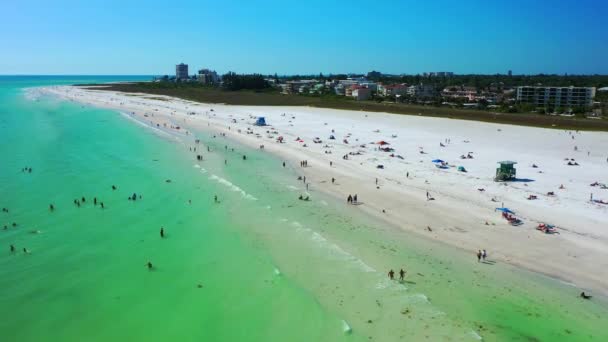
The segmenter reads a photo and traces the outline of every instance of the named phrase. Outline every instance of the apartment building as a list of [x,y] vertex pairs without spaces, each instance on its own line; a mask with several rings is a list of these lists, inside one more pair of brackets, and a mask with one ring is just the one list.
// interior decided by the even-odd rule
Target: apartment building
[[574,107],[591,107],[595,96],[596,88],[592,87],[552,87],[530,86],[519,86],[516,93],[517,102],[532,104],[538,107],[571,108]]
[[176,80],[187,80],[188,78],[188,65],[183,63],[179,63],[181,64],[176,65]]

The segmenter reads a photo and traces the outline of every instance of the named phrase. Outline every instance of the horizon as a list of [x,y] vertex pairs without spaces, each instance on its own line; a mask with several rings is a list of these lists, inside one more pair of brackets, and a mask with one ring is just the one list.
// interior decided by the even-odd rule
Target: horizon
[[[66,0],[51,4],[38,0],[26,4],[13,2],[2,6],[6,19],[0,23],[0,38],[8,48],[0,57],[0,75],[171,75],[179,62],[187,63],[194,70],[209,68],[223,74],[227,72],[292,75],[365,73],[374,69],[387,74],[421,74],[425,72],[447,71],[462,75],[483,75],[506,74],[512,69],[514,75],[608,74],[608,44],[601,44],[608,36],[608,29],[601,23],[608,4],[590,0],[582,0],[573,5],[563,0],[542,0],[532,4],[520,0],[489,4],[480,0],[472,0],[455,4],[446,0],[428,4],[387,0],[372,6],[359,0],[347,4],[317,1],[287,4],[274,0],[266,0],[260,3],[236,2],[226,3],[183,1],[178,4],[106,2],[92,1],[85,4]],[[256,11],[264,15],[252,16]],[[113,11],[118,5],[121,12]]]

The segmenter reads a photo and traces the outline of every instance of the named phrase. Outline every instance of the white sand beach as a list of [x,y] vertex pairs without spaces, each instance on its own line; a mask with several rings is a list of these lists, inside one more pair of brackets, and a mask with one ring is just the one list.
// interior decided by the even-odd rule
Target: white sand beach
[[[119,110],[154,126],[184,133],[190,130],[204,130],[230,138],[256,148],[264,144],[264,150],[280,157],[307,179],[312,200],[317,190],[344,200],[345,210],[361,210],[381,219],[389,225],[470,251],[472,261],[478,249],[486,249],[494,260],[519,266],[557,278],[581,288],[608,295],[608,205],[589,200],[608,201],[608,177],[608,133],[592,132],[573,132],[468,121],[378,113],[299,107],[241,106],[197,103],[155,95],[131,94],[91,90],[69,86],[55,86],[37,90],[83,103]],[[518,182],[494,182],[497,161],[516,160]],[[523,224],[514,227],[495,208],[508,207]],[[547,234],[536,229],[540,223],[555,225],[557,234]],[[358,195],[359,205],[345,207],[348,194]],[[264,116],[268,126],[253,126],[258,116]],[[432,161],[438,159],[448,162],[446,169],[437,168]],[[301,160],[307,160],[308,167],[300,167]],[[457,166],[465,167],[466,172],[459,172]],[[386,153],[380,147],[394,149]],[[276,142],[281,135],[284,143]]]

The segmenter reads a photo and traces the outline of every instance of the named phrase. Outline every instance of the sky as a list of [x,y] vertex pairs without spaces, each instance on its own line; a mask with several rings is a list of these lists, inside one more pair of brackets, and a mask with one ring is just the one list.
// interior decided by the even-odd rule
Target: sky
[[162,75],[175,73],[175,63],[189,63],[191,75],[202,67],[224,72],[275,74],[363,73],[373,70],[395,74],[414,74],[433,71],[484,74],[506,73],[510,69],[515,74],[555,73],[560,74],[608,74],[608,0],[507,0],[434,0],[400,1],[380,0],[232,1],[228,0],[128,1],[0,0],[0,74]]

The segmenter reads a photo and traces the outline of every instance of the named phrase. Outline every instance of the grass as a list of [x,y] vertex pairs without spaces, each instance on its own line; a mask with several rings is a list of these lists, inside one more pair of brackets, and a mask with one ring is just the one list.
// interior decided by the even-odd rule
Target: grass
[[99,89],[129,93],[142,93],[156,95],[164,95],[202,103],[221,103],[235,105],[295,106],[308,106],[312,107],[379,112],[385,112],[404,115],[414,115],[428,117],[437,117],[527,126],[573,130],[608,131],[608,120],[569,117],[529,113],[500,113],[471,109],[463,109],[395,103],[380,103],[369,101],[356,101],[341,97],[329,97],[290,95],[280,94],[274,90],[256,91],[228,91],[215,88],[187,86],[181,87],[160,87],[150,83],[118,83],[94,88]]

